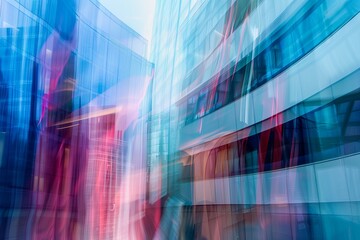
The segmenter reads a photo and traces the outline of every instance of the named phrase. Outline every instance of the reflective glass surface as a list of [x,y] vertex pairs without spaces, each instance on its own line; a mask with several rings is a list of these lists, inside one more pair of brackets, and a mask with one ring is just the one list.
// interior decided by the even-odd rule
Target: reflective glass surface
[[[358,239],[360,235],[360,109],[360,0],[157,0],[151,43],[115,16],[97,0],[0,0],[0,239],[291,239]],[[129,13],[137,22],[142,16],[135,10]]]

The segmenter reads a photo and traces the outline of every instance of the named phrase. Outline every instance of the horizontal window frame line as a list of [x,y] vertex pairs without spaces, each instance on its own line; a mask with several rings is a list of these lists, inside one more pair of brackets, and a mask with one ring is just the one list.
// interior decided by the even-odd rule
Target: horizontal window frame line
[[[275,133],[278,126],[286,127],[286,124],[292,121],[296,126],[297,120],[306,119],[307,116],[324,113],[328,107],[333,107],[337,109],[345,103],[350,103],[356,101],[360,101],[359,92],[360,94],[360,87],[347,93],[311,111],[306,112],[287,121],[282,122],[278,124],[276,123],[269,127],[260,131],[257,131],[256,125],[251,126],[247,135],[241,138],[239,137],[242,130],[234,133],[237,137],[235,141],[231,142],[225,142],[217,141],[221,144],[202,143],[204,147],[208,144],[208,148],[199,148],[195,151],[184,150],[190,153],[189,156],[192,162],[196,162],[195,158],[201,153],[200,158],[204,157],[209,158],[211,151],[215,151],[216,155],[221,148],[229,149],[227,148],[234,143],[236,145],[238,158],[231,157],[219,161],[227,161],[221,165],[230,167],[230,162],[233,158],[238,161],[245,161],[237,166],[243,166],[237,169],[238,173],[236,173],[229,169],[226,176],[216,176],[216,164],[218,156],[213,159],[215,166],[213,170],[215,174],[210,177],[206,177],[206,173],[204,173],[199,181],[202,181],[230,177],[269,172],[274,172],[292,168],[316,164],[346,157],[360,154],[360,149],[354,149],[343,152],[347,144],[352,144],[358,141],[360,135],[356,136],[347,136],[341,133],[339,133],[338,139],[336,145],[327,143],[327,147],[320,149],[307,149],[310,145],[301,145],[306,148],[302,149],[304,155],[300,152],[294,157],[300,162],[291,163],[291,153],[287,152],[284,148],[286,145],[286,139],[282,139],[282,145],[276,145],[281,152],[280,161],[272,162],[267,162],[268,158],[264,155],[263,163],[258,163],[260,153],[264,154],[261,143],[261,134],[270,131],[268,135],[263,135],[269,137],[269,141],[276,141],[276,139],[270,139],[270,133],[276,134]],[[295,131],[293,133],[293,143],[297,143],[299,146],[304,143],[299,140],[313,140],[309,138],[312,129],[305,122],[300,124],[299,132]],[[251,140],[255,140],[254,147],[251,145],[250,149],[256,150],[255,160],[249,160],[251,163],[256,162],[256,167],[246,166],[246,153],[242,152],[241,159],[238,151],[243,144],[251,144]],[[323,138],[320,133],[313,139],[314,143],[318,143],[321,148]],[[348,124],[346,120],[340,121],[340,119],[336,119],[337,127],[341,128],[343,124]],[[334,151],[333,146],[337,146],[337,151],[332,153],[330,157],[328,150]],[[318,158],[319,150],[326,152],[322,157]],[[311,129],[307,132],[302,132],[302,124],[305,124],[305,129]],[[274,149],[266,149],[266,153],[272,153]],[[290,154],[288,159],[282,154]],[[345,140],[350,137],[352,139],[350,142]],[[263,122],[259,123],[260,130]],[[360,74],[360,68],[356,73]],[[310,144],[312,141],[304,142]],[[285,136],[281,135],[280,139]],[[348,109],[346,110],[350,111],[353,109]],[[328,130],[324,129],[324,133]],[[251,137],[255,137],[255,139],[251,139]],[[342,144],[338,147],[338,143]],[[241,148],[241,150],[249,150]]]
[[[333,87],[334,87],[338,84],[348,84],[347,81],[351,81],[354,79],[360,79],[360,67],[357,70],[351,73],[340,79],[335,83],[323,89],[315,94],[288,108],[272,116],[238,130],[232,133],[221,136],[221,138],[228,138],[234,135],[238,135],[242,132],[248,130],[252,128],[259,129],[257,128],[270,120],[274,119],[278,115],[288,115],[289,112],[294,111],[298,108],[303,106],[309,100],[319,97],[325,93],[331,91]],[[321,102],[324,104],[319,105],[315,108],[308,111],[304,111],[302,115],[295,116],[275,125],[272,125],[263,131],[279,126],[279,124],[283,124],[293,120],[298,117],[315,111],[329,104],[335,103],[339,98],[346,98],[353,92],[360,91],[360,87],[359,87],[355,89],[348,89],[340,96],[333,100],[326,102]],[[194,155],[199,153],[202,151],[197,150],[203,146],[212,143],[213,141],[217,141],[217,138],[211,140],[203,142],[201,144],[190,146],[180,147],[179,149],[182,151],[186,151],[190,152]],[[262,132],[250,132],[247,136],[248,137]],[[237,140],[241,140],[243,138],[237,138]],[[221,145],[229,144],[227,142]],[[213,144],[213,146],[219,146]],[[204,150],[209,150],[208,148]]]
[[[288,15],[288,11],[281,13],[279,17],[268,27],[270,28],[266,30],[258,36],[261,40],[260,43],[255,49],[261,48],[262,50],[257,52],[262,52],[265,48],[264,46],[260,48],[260,45],[271,45],[268,43],[264,44],[263,42],[268,34],[270,38],[271,37],[284,31],[280,31],[281,28],[290,29],[292,25],[291,26],[287,26],[289,22],[293,22],[297,19],[301,19],[304,15],[311,10],[311,6],[307,6],[306,1],[303,7],[304,3],[300,3],[302,12],[296,11],[296,15],[289,17],[285,17],[283,16]],[[216,73],[211,78],[190,91],[190,92],[176,101],[178,105],[178,103],[183,102],[187,95],[189,95],[197,91],[205,86],[210,85],[213,80],[220,74]],[[245,62],[243,66],[252,61],[247,59],[252,57],[252,46],[246,55],[242,59],[238,60],[238,63],[243,61],[245,58]],[[225,72],[238,64],[233,60],[223,68],[220,72]],[[297,2],[293,2],[290,7],[292,12],[299,7]],[[190,76],[192,72],[199,68],[201,68],[201,63],[190,71],[190,74],[187,74],[185,78],[186,80]],[[287,21],[283,22],[282,21],[278,22],[280,18],[289,18]],[[203,61],[207,61],[210,56],[209,56]],[[280,36],[274,36],[277,38]],[[297,17],[295,16],[300,15]],[[305,7],[305,9],[302,8]]]
[[[292,66],[303,59],[315,50],[334,35],[344,26],[348,23],[360,13],[358,12],[346,21],[344,23],[340,24],[338,28],[333,31],[319,42],[318,44],[312,47],[306,52],[302,55],[299,56],[287,64],[283,66],[283,68],[270,76],[267,80],[262,82],[261,84],[257,84],[255,88],[250,88],[250,90],[246,90],[244,95],[240,94],[237,98],[233,99],[220,107],[216,108],[214,111],[210,111],[198,118],[194,119],[190,121],[186,121],[185,126],[200,119],[232,103],[242,97],[245,96],[251,92],[255,91],[256,89],[269,82],[287,70]],[[260,55],[260,52],[252,60],[247,63],[243,65],[239,64],[241,67],[236,67],[239,69],[236,69],[229,79],[232,78],[236,73],[249,64],[251,65],[251,63],[256,57]],[[196,89],[194,92],[199,92],[204,89],[212,85],[214,80],[206,82],[202,87]],[[194,94],[192,93],[185,96],[181,102],[186,102],[185,99],[188,99],[188,96]],[[250,57],[244,57],[245,61]],[[226,69],[230,69],[233,67],[226,67]],[[273,41],[273,42],[277,42],[278,38]],[[222,82],[221,80],[216,87]],[[228,80],[226,78],[224,81]]]

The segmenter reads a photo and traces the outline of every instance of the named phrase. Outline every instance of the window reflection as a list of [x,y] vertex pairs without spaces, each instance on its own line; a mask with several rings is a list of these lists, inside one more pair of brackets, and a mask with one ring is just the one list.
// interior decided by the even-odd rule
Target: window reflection
[[[360,127],[359,122],[360,107],[359,90],[355,91],[311,112],[298,117],[297,118],[262,132],[256,133],[255,126],[240,131],[247,132],[248,136],[235,142],[224,145],[205,152],[196,154],[194,158],[199,164],[193,165],[194,179],[207,179],[244,174],[269,171],[285,168],[299,166],[304,164],[311,163],[334,158],[359,152]],[[203,172],[199,169],[204,169],[206,174],[200,177],[196,174]],[[274,116],[274,120],[280,116]]]

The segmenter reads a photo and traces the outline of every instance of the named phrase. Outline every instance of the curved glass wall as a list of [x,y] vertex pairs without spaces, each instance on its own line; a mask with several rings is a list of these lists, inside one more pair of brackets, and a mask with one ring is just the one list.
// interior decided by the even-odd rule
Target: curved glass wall
[[333,1],[320,1],[315,5],[305,12],[300,12],[295,16],[281,28],[275,31],[257,47],[254,51],[241,60],[228,70],[224,70],[221,74],[205,86],[193,93],[189,94],[187,103],[182,103],[180,108],[186,109],[186,125],[236,100],[271,80],[282,72],[289,68],[305,56],[355,16],[359,12],[360,8],[359,4],[355,1],[344,1],[341,5]]

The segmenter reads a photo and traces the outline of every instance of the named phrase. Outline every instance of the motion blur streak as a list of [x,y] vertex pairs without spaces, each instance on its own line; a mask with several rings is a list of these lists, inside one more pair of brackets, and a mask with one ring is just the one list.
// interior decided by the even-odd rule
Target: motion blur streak
[[[200,239],[357,239],[360,234],[360,105],[360,0],[157,0],[151,51],[147,52],[147,40],[116,17],[96,0],[0,0],[0,239]],[[133,12],[134,18],[140,18],[138,12]]]
[[359,152],[360,148],[359,82],[360,52],[356,46],[360,36],[359,25],[360,0],[223,0],[215,1],[193,0],[157,0],[152,51],[155,73],[152,92],[152,111],[150,125],[150,166],[162,167],[162,188],[158,192],[163,203],[160,231],[154,236],[164,239],[330,239],[338,238],[356,239],[359,234],[359,196],[356,184],[360,178]]
[[[153,77],[153,65],[146,60],[146,40],[116,18],[97,2],[87,0],[25,1],[1,0],[1,106],[1,151],[0,155],[1,179],[1,216],[0,239],[144,239],[148,231],[154,233],[159,221],[158,206],[147,202],[145,192],[147,180],[146,169],[146,121],[148,114],[146,100]],[[143,222],[145,216],[153,226],[146,230]]]

